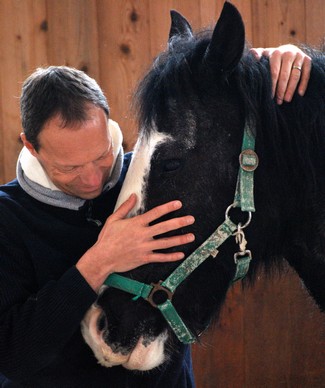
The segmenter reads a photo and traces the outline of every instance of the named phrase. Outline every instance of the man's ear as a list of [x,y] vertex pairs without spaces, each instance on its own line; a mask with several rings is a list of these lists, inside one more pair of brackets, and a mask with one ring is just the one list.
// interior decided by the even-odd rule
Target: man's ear
[[34,147],[26,138],[26,136],[24,132],[23,131],[20,135],[21,140],[26,148],[27,148],[32,155],[36,157],[38,153],[37,152]]

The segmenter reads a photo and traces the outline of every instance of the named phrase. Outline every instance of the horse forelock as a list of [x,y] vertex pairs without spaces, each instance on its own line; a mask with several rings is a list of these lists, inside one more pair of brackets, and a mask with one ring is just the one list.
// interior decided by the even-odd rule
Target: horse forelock
[[140,83],[135,94],[134,103],[139,122],[139,127],[143,130],[150,130],[152,122],[157,122],[158,116],[165,117],[167,112],[174,110],[173,101],[186,100],[191,94],[190,92],[197,79],[193,73],[200,69],[200,62],[209,42],[210,31],[205,31],[200,38],[196,35],[191,38],[183,39],[179,37],[174,37],[168,49],[164,52],[157,56],[151,69]]

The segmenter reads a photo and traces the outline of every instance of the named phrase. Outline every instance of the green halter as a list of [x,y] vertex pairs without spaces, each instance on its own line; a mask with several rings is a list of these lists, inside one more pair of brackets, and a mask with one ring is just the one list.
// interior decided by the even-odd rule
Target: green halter
[[[245,277],[249,269],[249,265],[251,260],[251,252],[246,249],[246,241],[243,229],[251,222],[251,212],[255,212],[253,191],[254,181],[254,172],[258,165],[258,157],[254,151],[255,145],[255,138],[249,126],[246,124],[244,130],[242,149],[239,159],[240,165],[237,182],[234,201],[226,210],[225,220],[207,240],[182,262],[164,281],[160,281],[156,284],[149,285],[114,273],[109,276],[104,283],[105,285],[119,289],[135,295],[134,300],[142,297],[155,307],[159,309],[180,341],[184,343],[193,343],[197,338],[192,334],[178,314],[172,303],[172,298],[175,291],[180,284],[200,265],[210,256],[216,257],[220,245],[231,236],[235,235],[237,243],[239,244],[239,252],[235,253],[234,258],[236,266],[236,271],[231,284]],[[248,212],[248,221],[243,226],[241,223],[237,225],[232,222],[228,214],[231,208],[239,207],[244,212]],[[155,301],[155,292],[165,293],[165,301],[157,303]]]

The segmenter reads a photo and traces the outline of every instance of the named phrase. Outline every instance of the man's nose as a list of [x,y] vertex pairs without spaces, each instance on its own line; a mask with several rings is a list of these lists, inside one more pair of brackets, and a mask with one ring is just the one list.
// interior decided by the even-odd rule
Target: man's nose
[[81,179],[83,183],[89,186],[97,186],[102,183],[102,173],[99,167],[92,163],[86,164],[88,165],[83,166],[83,170],[81,175],[80,176]]

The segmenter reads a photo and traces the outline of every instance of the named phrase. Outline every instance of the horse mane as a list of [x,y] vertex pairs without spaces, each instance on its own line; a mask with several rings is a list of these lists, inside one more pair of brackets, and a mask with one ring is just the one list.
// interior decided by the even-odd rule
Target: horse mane
[[260,61],[256,61],[251,55],[245,54],[236,70],[235,75],[239,92],[241,96],[242,102],[245,107],[246,117],[254,117],[257,129],[257,138],[260,148],[260,153],[264,155],[273,153],[270,157],[283,177],[291,176],[295,180],[299,179],[304,182],[304,191],[312,190],[313,186],[317,183],[317,170],[325,168],[324,150],[325,146],[325,58],[324,52],[315,50],[305,46],[305,51],[312,57],[312,66],[311,75],[306,94],[302,97],[296,92],[291,102],[280,105],[276,104],[270,96],[270,75],[268,59],[264,58]]

